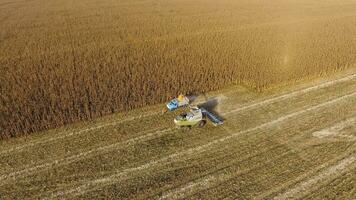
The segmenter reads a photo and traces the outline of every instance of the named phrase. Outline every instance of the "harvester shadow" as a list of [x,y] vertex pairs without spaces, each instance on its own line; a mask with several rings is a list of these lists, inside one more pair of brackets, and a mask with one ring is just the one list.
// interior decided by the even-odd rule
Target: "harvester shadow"
[[216,109],[219,103],[219,99],[216,97],[209,97],[211,98],[206,98],[206,101],[205,102],[198,105],[198,107],[201,107],[205,109],[213,114],[219,118],[220,120],[225,121],[225,117],[224,119],[220,113],[219,115],[219,113]]

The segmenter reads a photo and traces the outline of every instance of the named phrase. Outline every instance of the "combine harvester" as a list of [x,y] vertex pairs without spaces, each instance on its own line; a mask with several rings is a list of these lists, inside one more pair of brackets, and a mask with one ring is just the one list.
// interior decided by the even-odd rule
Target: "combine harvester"
[[[174,119],[174,123],[176,124],[177,128],[186,128],[184,127],[190,128],[194,126],[196,126],[203,127],[206,123],[207,122],[206,118],[207,118],[212,122],[214,126],[222,125],[223,121],[217,116],[214,113],[210,112],[202,106],[190,106],[190,111],[182,114],[178,116]],[[190,104],[189,98],[183,95],[179,95],[178,98],[175,98],[172,100],[166,105],[169,111],[172,111],[180,107],[182,107]]]
[[201,108],[197,107],[191,107],[190,111],[186,113],[184,113],[178,116],[174,119],[174,123],[175,123],[177,128],[190,128],[194,126],[204,127],[203,126],[207,123],[206,118],[210,119],[214,126],[222,125],[223,121],[218,117],[214,114],[202,107]]

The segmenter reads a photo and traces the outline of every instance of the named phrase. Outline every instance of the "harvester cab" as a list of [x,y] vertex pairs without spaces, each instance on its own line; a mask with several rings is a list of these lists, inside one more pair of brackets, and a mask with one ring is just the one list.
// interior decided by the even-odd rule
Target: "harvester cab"
[[189,105],[189,98],[183,95],[179,95],[178,97],[173,99],[169,102],[166,105],[169,111],[172,111],[180,107],[184,107],[183,106]]
[[203,115],[201,109],[200,109],[197,107],[191,107],[190,111],[177,116],[174,120],[174,122],[178,128],[185,127],[189,127],[189,128],[198,124],[199,124],[200,127],[204,126],[206,122],[207,121],[203,120]]

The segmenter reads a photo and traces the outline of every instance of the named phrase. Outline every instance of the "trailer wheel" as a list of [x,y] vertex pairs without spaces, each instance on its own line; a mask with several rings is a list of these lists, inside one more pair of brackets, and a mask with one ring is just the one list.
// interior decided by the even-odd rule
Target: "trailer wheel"
[[201,120],[199,123],[199,127],[203,127],[206,123],[206,121],[205,120]]

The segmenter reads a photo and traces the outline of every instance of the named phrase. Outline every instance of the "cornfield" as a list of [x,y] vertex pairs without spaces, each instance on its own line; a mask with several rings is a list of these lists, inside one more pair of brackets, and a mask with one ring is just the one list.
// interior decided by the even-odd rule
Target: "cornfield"
[[239,84],[259,91],[283,83],[289,83],[304,78],[321,76],[353,67],[356,63],[356,2],[351,0],[338,1],[304,0],[275,0],[266,2],[258,0],[190,0],[127,0],[117,1],[111,0],[45,1],[41,0],[23,1],[0,0],[0,119],[0,138],[16,136],[60,126],[76,121],[90,119],[113,113],[162,102],[179,93],[190,93],[216,90],[231,84]]

